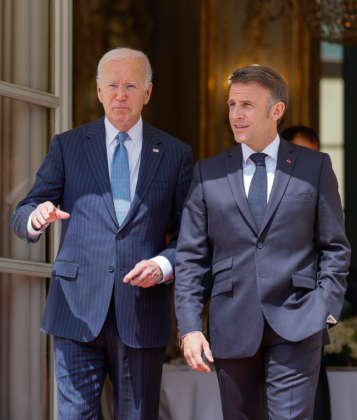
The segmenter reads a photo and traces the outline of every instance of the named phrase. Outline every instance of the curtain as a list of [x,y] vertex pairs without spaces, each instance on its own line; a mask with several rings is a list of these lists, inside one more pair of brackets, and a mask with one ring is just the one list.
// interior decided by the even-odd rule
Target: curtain
[[[46,297],[46,279],[29,276],[0,273],[0,420],[15,420],[20,419],[39,420],[48,418],[48,378],[47,337],[39,332],[40,324]],[[1,223],[0,246],[0,257],[39,262],[46,262],[46,247],[45,234],[37,244],[30,246],[13,235],[10,226],[10,220],[17,203],[26,196],[35,179],[35,175],[44,157],[47,141],[48,111],[39,106],[7,98],[0,97],[0,215]],[[49,2],[45,0],[0,0],[0,80],[22,86],[48,92],[49,56]]]

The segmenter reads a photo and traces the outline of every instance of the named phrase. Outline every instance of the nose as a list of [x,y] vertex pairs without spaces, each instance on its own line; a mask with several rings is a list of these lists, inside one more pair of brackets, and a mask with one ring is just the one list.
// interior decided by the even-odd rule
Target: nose
[[243,119],[244,115],[243,114],[242,109],[236,106],[230,109],[231,112],[230,113],[231,118],[238,119]]
[[120,101],[122,101],[126,100],[126,96],[125,89],[123,86],[119,86],[117,90],[117,92],[116,99]]

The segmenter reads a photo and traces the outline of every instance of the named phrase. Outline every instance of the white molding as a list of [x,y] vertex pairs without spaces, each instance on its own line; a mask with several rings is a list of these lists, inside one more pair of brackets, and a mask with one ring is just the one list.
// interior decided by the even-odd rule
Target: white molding
[[7,97],[42,106],[55,109],[60,106],[60,97],[44,92],[39,91],[34,89],[23,87],[13,84],[2,81],[0,81],[0,96]]
[[55,112],[55,133],[59,134],[72,128],[72,72],[73,28],[73,5],[72,0],[54,0],[54,62],[53,66],[54,72],[54,94],[60,98],[60,105]]
[[[53,10],[53,54],[53,72],[54,92],[60,99],[59,107],[55,109],[54,116],[54,128],[55,134],[59,134],[72,128],[72,78],[73,24],[73,0],[52,0]],[[53,349],[51,349],[50,360],[50,420],[57,420],[58,407],[57,404],[57,386],[54,371],[54,356]],[[61,226],[60,222],[56,222],[53,227],[53,254],[50,256],[55,260],[58,251]]]
[[20,274],[39,277],[50,278],[53,268],[53,264],[39,263],[12,259],[0,258],[0,272],[15,274]]

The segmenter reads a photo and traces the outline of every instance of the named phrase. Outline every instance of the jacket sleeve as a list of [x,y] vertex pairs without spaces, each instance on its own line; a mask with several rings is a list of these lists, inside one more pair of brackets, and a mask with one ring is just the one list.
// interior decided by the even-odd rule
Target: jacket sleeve
[[46,156],[39,170],[36,175],[36,180],[28,195],[17,206],[11,220],[11,226],[13,231],[19,238],[24,240],[28,243],[33,243],[37,242],[40,236],[36,240],[32,240],[28,237],[27,230],[27,225],[29,217],[39,204],[48,201],[52,202],[56,207],[60,202],[65,178],[63,160],[63,155],[59,137],[57,134],[51,142],[49,152]]
[[201,316],[204,306],[209,285],[210,276],[207,275],[211,267],[212,256],[208,236],[208,218],[207,207],[205,201],[200,171],[200,161],[195,166],[193,181],[190,188],[183,213],[180,235],[177,248],[176,261],[175,305],[179,331],[181,337],[190,332],[195,331],[202,331],[202,321]]
[[171,227],[172,233],[171,240],[167,248],[160,253],[159,255],[168,259],[173,269],[173,273],[175,273],[175,258],[177,243],[181,225],[182,214],[185,201],[192,179],[193,167],[193,158],[191,146],[187,146],[181,162],[181,164],[174,195],[171,216]]
[[327,306],[328,311],[337,321],[341,312],[347,285],[346,278],[349,269],[351,249],[345,234],[342,208],[338,188],[337,180],[332,168],[331,160],[329,155],[325,154],[320,177],[319,193],[315,229],[315,236],[316,250],[320,257],[319,270],[317,274],[317,282]]

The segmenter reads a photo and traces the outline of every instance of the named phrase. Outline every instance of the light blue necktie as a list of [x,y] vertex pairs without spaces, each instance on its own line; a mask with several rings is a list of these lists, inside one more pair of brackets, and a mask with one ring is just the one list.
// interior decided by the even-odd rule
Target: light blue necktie
[[128,154],[124,144],[125,139],[129,138],[128,134],[124,132],[120,132],[116,138],[118,141],[117,145],[114,151],[113,158],[111,178],[111,182],[114,205],[118,222],[120,226],[124,220],[130,208],[130,176],[129,169]]
[[248,195],[248,203],[257,227],[259,232],[261,227],[265,213],[267,205],[267,175],[265,163],[265,159],[268,155],[264,153],[255,153],[250,156],[250,159],[256,164],[256,169],[251,182]]

